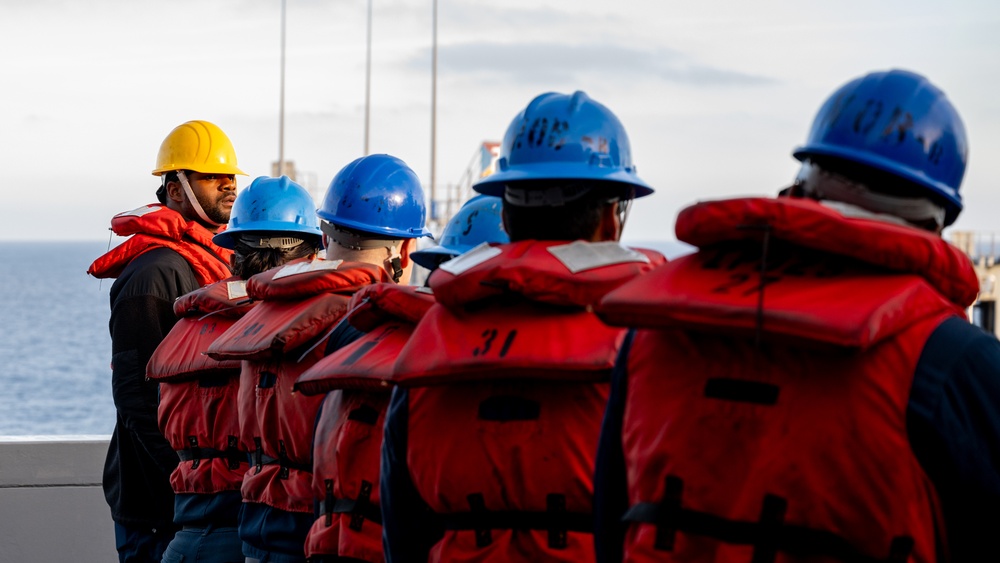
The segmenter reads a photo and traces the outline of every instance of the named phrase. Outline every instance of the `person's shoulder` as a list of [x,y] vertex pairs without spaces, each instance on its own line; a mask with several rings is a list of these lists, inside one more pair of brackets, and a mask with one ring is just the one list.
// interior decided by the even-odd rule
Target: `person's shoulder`
[[958,385],[966,387],[976,382],[1000,389],[1000,343],[995,336],[959,317],[952,317],[944,321],[932,332],[925,345],[918,362],[915,382],[915,390],[923,389],[936,397],[942,387]]
[[124,269],[113,286],[112,293],[119,299],[129,297],[150,295],[171,300],[198,287],[197,281],[190,265],[180,253],[165,247],[158,247],[143,253],[132,260]]
[[952,317],[942,322],[933,332],[928,340],[928,346],[940,348],[941,352],[953,356],[961,356],[960,352],[975,354],[1000,353],[1000,341],[993,335],[959,317]]
[[158,247],[143,253],[132,260],[124,269],[121,277],[128,277],[140,279],[147,278],[159,278],[165,275],[174,275],[179,271],[183,272],[192,270],[190,266],[181,254],[172,249],[164,247]]

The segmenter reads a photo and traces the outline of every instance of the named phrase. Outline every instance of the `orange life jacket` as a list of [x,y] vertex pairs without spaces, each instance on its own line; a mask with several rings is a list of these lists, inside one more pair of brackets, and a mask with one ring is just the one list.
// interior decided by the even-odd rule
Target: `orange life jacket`
[[429,555],[432,560],[510,561],[519,560],[581,561],[594,559],[591,525],[593,466],[600,424],[608,393],[608,377],[625,331],[603,325],[590,309],[606,292],[664,261],[657,253],[631,251],[612,243],[561,243],[526,241],[471,251],[435,272],[430,282],[438,302],[427,313],[400,354],[393,380],[409,389],[407,460],[412,482],[429,507],[444,520],[447,531]]
[[160,399],[158,413],[160,430],[182,460],[171,475],[170,480],[174,492],[207,494],[239,490],[248,464],[247,450],[239,445],[239,424],[236,403],[239,384],[240,364],[238,360],[217,361],[204,353],[212,343],[253,306],[246,293],[245,282],[234,277],[181,296],[174,304],[174,311],[179,320],[157,348],[147,365],[147,377],[159,382]]
[[128,264],[136,257],[154,248],[165,247],[177,252],[190,264],[199,284],[205,285],[230,277],[229,259],[234,251],[215,245],[212,241],[214,234],[196,222],[185,220],[181,214],[160,204],[151,204],[131,211],[120,213],[112,219],[111,227],[113,232],[120,236],[131,237],[94,261],[87,272],[97,278],[117,278]]
[[907,442],[906,411],[915,367],[928,336],[947,317],[961,315],[975,296],[979,282],[967,258],[940,238],[918,230],[872,220],[850,219],[814,201],[753,198],[703,203],[683,211],[677,222],[678,237],[701,248],[699,252],[679,259],[607,295],[598,311],[608,322],[639,327],[628,354],[622,437],[629,503],[624,561],[934,561],[943,550],[936,493]]
[[306,258],[253,276],[247,282],[248,295],[261,302],[211,345],[207,354],[219,360],[243,360],[238,402],[241,441],[252,454],[251,469],[245,474],[242,490],[244,501],[264,504],[283,511],[312,513],[311,471],[312,467],[311,453],[313,426],[322,396],[306,397],[292,391],[292,386],[300,375],[322,357],[325,351],[323,345],[331,329],[345,312],[351,295],[365,285],[389,280],[384,270],[373,265]]
[[321,513],[307,534],[305,556],[337,556],[372,562],[383,562],[381,516],[379,505],[380,454],[384,419],[390,396],[392,371],[395,359],[412,332],[414,326],[433,303],[433,297],[423,288],[390,284],[377,284],[360,289],[349,304],[350,315],[341,320],[366,333],[359,339],[326,357],[301,375],[295,387],[307,395],[327,393],[317,421],[313,447],[313,494]]

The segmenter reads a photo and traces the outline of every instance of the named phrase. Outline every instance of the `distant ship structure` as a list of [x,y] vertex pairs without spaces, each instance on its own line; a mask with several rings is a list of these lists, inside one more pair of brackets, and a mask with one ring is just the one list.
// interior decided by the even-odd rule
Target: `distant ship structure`
[[995,335],[1000,337],[1000,327],[997,322],[997,303],[1000,292],[997,282],[1000,275],[1000,264],[998,264],[998,255],[1000,255],[1000,243],[996,232],[964,231],[952,231],[949,236],[951,243],[966,253],[972,261],[980,281],[980,291],[978,299],[970,309],[969,316],[972,323]]
[[431,215],[428,227],[438,236],[448,222],[467,200],[475,194],[471,186],[481,179],[495,172],[496,163],[499,155],[500,143],[493,141],[483,141],[475,151],[466,168],[457,183],[445,185],[438,193],[440,197],[431,203]]

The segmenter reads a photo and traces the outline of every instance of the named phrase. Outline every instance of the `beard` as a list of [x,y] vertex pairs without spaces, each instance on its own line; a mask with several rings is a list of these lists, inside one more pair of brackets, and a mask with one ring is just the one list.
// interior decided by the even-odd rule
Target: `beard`
[[208,218],[214,222],[224,225],[228,223],[231,215],[231,206],[223,205],[227,201],[232,201],[231,199],[235,194],[222,193],[208,201],[203,197],[197,197],[198,201]]

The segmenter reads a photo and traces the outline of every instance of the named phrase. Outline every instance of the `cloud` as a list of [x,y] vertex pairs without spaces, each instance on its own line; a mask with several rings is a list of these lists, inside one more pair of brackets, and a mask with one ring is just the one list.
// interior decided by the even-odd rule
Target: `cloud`
[[[745,73],[701,64],[680,53],[666,49],[638,50],[611,44],[572,44],[536,42],[509,44],[489,42],[471,42],[439,46],[439,72],[445,75],[464,76],[507,81],[550,83],[554,81],[576,82],[585,76],[605,76],[611,79],[658,79],[669,83],[700,87],[757,86],[773,84],[777,81],[770,77]],[[421,72],[429,68],[430,50],[424,50],[418,55],[407,60],[404,64],[408,69]]]
[[564,10],[556,9],[545,6],[537,6],[530,8],[522,8],[505,3],[493,4],[469,1],[450,3],[439,7],[439,14],[443,25],[451,25],[454,29],[477,28],[485,22],[497,33],[524,32],[528,30],[549,30],[561,28],[605,29],[625,25],[626,19],[616,12],[607,13],[604,6],[600,6],[601,15],[597,16],[591,12],[580,10],[581,6],[568,5]]

